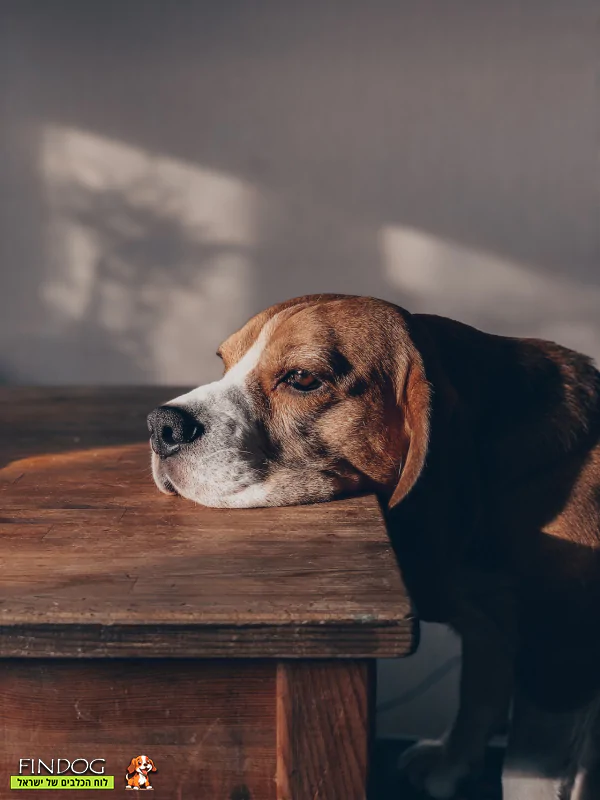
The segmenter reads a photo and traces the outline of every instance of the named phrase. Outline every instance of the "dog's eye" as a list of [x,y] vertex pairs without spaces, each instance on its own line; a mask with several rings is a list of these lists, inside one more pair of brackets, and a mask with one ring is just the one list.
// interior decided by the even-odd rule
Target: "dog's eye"
[[284,381],[295,390],[306,392],[315,390],[321,386],[322,382],[312,374],[305,370],[293,370],[285,376]]

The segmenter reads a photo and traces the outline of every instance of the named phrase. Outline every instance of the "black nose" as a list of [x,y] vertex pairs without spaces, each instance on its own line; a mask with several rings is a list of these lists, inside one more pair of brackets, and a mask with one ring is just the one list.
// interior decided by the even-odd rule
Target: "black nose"
[[182,445],[190,443],[202,436],[204,429],[200,422],[185,410],[175,406],[160,406],[153,410],[147,417],[148,428],[151,434],[151,444],[153,451],[163,459],[178,452]]

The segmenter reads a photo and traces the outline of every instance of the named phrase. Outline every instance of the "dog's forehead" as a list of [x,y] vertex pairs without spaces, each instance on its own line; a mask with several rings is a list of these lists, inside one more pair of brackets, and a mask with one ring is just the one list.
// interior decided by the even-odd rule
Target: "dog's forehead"
[[275,348],[280,351],[299,346],[336,345],[342,349],[364,350],[364,342],[368,339],[371,354],[376,355],[378,340],[384,339],[387,329],[386,322],[391,306],[384,302],[360,297],[337,295],[319,295],[300,298],[273,306],[255,316],[239,330],[222,343],[219,350],[228,368],[237,363],[260,338],[262,350]]

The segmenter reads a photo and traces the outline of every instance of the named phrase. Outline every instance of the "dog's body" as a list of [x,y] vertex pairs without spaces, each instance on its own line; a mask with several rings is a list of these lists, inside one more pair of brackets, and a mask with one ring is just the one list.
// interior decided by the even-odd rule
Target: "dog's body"
[[[449,797],[456,783],[478,762],[494,726],[505,717],[516,679],[517,717],[528,702],[564,721],[570,713],[569,746],[575,757],[553,777],[544,798],[558,797],[558,785],[570,786],[579,770],[575,792],[584,799],[600,773],[590,738],[597,727],[588,712],[584,726],[576,709],[594,709],[600,686],[600,652],[594,640],[600,621],[600,375],[587,358],[550,342],[493,336],[444,318],[410,314],[384,301],[331,295],[298,298],[262,312],[220,347],[226,370],[223,380],[181,396],[150,415],[154,476],[159,487],[208,505],[241,507],[319,501],[347,492],[375,490],[386,506],[390,533],[408,586],[421,618],[449,623],[463,638],[463,665],[460,712],[443,746],[416,748],[406,760],[406,769],[436,797]],[[525,797],[522,780],[505,782],[509,800]]]

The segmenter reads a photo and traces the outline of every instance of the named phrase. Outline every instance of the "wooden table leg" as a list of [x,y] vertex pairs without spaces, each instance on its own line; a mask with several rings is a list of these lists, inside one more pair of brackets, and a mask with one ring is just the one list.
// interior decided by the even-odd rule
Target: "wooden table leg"
[[281,662],[277,670],[277,800],[366,800],[369,754],[373,726],[375,683],[375,662],[359,661]]

